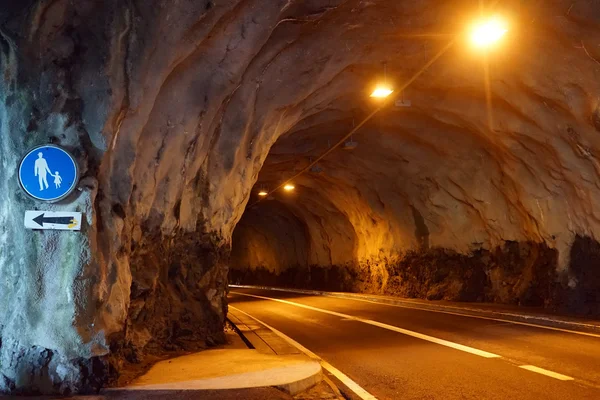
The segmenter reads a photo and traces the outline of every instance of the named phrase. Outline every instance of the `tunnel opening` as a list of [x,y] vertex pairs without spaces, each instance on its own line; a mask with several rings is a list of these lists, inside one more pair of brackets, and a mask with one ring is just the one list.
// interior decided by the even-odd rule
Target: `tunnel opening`
[[233,233],[230,266],[229,282],[238,284],[287,285],[293,286],[297,284],[298,274],[308,268],[309,242],[305,224],[283,204],[275,199],[252,207],[244,214]]
[[562,267],[558,248],[532,232],[528,235],[518,234],[511,241],[500,236],[494,216],[482,218],[480,204],[491,204],[483,211],[495,213],[501,208],[521,219],[525,230],[532,221],[506,199],[504,190],[490,182],[489,177],[499,174],[496,149],[487,141],[468,129],[442,123],[418,110],[384,110],[353,137],[353,149],[340,148],[296,178],[291,192],[281,189],[270,191],[297,171],[301,171],[355,124],[355,116],[369,114],[368,103],[347,102],[319,112],[301,121],[278,139],[269,151],[249,199],[248,205],[233,233],[229,283],[236,284],[379,294],[433,300],[485,302],[541,307],[560,312],[598,315],[598,310],[590,305],[598,286],[593,279],[582,278],[581,260],[594,260],[594,239],[580,237],[572,247],[569,266]]
[[[289,201],[298,201],[301,195],[282,201],[272,199],[249,206],[234,231],[229,273],[229,284],[379,294],[411,298],[471,302],[487,302],[547,308],[559,312],[595,316],[599,315],[597,297],[599,285],[597,269],[589,269],[590,259],[595,263],[600,245],[593,238],[578,236],[571,250],[571,263],[567,273],[561,273],[558,267],[558,251],[544,243],[529,241],[507,241],[491,249],[475,248],[466,253],[438,246],[424,247],[419,240],[419,228],[415,232],[415,246],[396,253],[369,258],[359,258],[356,231],[343,213],[324,215],[316,208],[303,209],[297,205],[289,205]],[[336,219],[341,228],[333,231],[327,218]],[[422,221],[415,217],[414,223],[417,228]],[[310,193],[308,186],[299,186],[305,189]]]

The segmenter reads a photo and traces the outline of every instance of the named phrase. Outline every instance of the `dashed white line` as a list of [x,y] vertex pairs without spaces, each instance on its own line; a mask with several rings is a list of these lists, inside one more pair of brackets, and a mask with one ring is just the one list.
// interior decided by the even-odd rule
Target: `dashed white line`
[[[495,321],[504,323],[531,327],[536,328],[556,331],[590,337],[600,338],[600,334],[555,327],[500,318],[468,314],[461,312],[459,307],[445,306],[449,308],[459,310],[455,312],[451,311],[446,311],[423,307],[420,303],[409,299],[402,299],[403,302],[414,303],[414,306],[410,305],[393,304],[389,303],[371,300],[353,296],[349,297],[342,296],[335,292],[323,292],[306,290],[277,288],[243,285],[229,285],[230,287],[278,291],[292,293],[297,293],[308,294],[314,296],[323,296],[337,298],[393,307],[411,309],[429,312],[439,313],[471,318]],[[513,315],[517,317],[523,317],[519,314],[503,313],[508,316]],[[595,325],[587,324],[579,324],[585,327],[595,327]]]
[[234,294],[267,300],[278,302],[327,314],[336,316],[345,319],[349,319],[403,334],[451,348],[486,358],[502,358],[499,355],[477,349],[420,333],[408,330],[391,325],[375,321],[352,316],[340,313],[306,305],[285,300],[278,299],[232,291]]
[[[345,320],[352,320],[379,327],[448,347],[486,358],[502,358],[501,356],[470,347],[416,332],[411,331],[391,325],[375,321],[352,316],[345,314],[318,308],[286,300],[278,299],[232,291],[231,293],[251,297],[278,302],[339,317]],[[563,381],[572,381],[576,379],[572,377],[531,365],[521,365],[520,368],[556,379]],[[312,354],[318,358],[318,357],[303,347],[298,343],[253,317],[234,307],[230,306],[240,311],[266,326],[277,334],[281,334],[283,338],[287,340],[302,351]],[[351,383],[344,382],[333,370],[343,375],[344,374],[327,364],[332,370],[327,369],[323,361],[322,366],[347,385],[351,389]]]
[[271,331],[311,358],[320,362],[322,367],[333,375],[363,400],[377,400],[377,398],[365,390],[361,386],[339,370],[291,338],[269,325],[236,307],[229,305],[229,307],[251,318]]
[[548,370],[534,366],[530,365],[523,365],[518,367],[527,370],[544,375],[563,381],[571,381],[575,379],[571,377],[564,375]]
[[[430,309],[428,308],[413,306],[406,306],[402,305],[377,302],[365,299],[353,298],[346,298],[352,300],[374,304],[382,305],[392,307],[404,308],[418,310],[422,311],[439,313],[471,318],[500,322],[511,325],[518,325],[561,332],[597,338],[600,338],[600,334],[566,329],[530,323],[499,318],[490,317],[466,314],[458,312],[447,311]],[[331,296],[331,297],[342,298],[344,297]]]

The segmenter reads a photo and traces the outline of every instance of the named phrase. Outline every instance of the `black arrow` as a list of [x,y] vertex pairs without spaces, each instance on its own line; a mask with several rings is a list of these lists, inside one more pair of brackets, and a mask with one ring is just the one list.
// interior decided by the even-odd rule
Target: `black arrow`
[[69,225],[74,223],[74,217],[44,217],[44,213],[42,213],[42,214],[32,220],[42,227],[44,223],[53,224],[65,225]]

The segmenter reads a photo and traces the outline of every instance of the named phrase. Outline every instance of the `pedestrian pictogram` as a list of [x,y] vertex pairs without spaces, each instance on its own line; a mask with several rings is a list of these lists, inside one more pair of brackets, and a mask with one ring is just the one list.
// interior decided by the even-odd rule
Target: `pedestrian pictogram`
[[29,151],[22,159],[19,168],[19,181],[22,188],[27,194],[35,199],[48,202],[52,202],[57,201],[65,197],[75,189],[78,179],[78,170],[76,161],[66,150],[54,145],[39,146]]

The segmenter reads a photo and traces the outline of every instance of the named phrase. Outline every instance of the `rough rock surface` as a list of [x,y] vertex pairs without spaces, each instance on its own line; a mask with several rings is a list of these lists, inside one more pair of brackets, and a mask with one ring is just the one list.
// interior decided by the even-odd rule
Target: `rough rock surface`
[[[376,107],[365,95],[387,60],[389,81],[399,86],[430,59],[478,12],[474,1],[318,0],[76,0],[0,0],[0,316],[0,391],[57,392],[93,390],[148,353],[205,346],[222,340],[229,255],[233,230],[243,214],[255,183],[272,187],[307,164]],[[383,110],[353,138],[361,144],[353,152],[336,151],[322,163],[323,173],[303,175],[292,198],[277,194],[278,207],[263,205],[240,226],[253,231],[235,233],[254,254],[234,249],[235,268],[260,267],[278,273],[291,266],[302,276],[311,265],[325,283],[334,270],[348,275],[355,290],[406,290],[411,295],[443,297],[449,293],[511,301],[523,298],[549,300],[547,285],[557,283],[572,306],[593,303],[598,277],[599,190],[600,90],[599,9],[593,0],[546,1],[504,1],[500,4],[515,25],[503,46],[485,57],[467,50],[462,39],[403,94],[412,101],[412,108]],[[21,193],[14,177],[19,158],[28,147],[50,141],[66,147],[76,155],[83,174],[79,190],[69,199],[51,206],[34,203]],[[81,233],[26,232],[21,228],[24,209],[37,208],[84,211],[87,221]],[[488,61],[492,107],[486,107],[484,58]],[[504,252],[519,254],[512,273],[502,265]],[[428,283],[438,271],[445,277],[437,290]],[[537,278],[535,284],[519,283],[521,271]],[[258,236],[280,241],[278,246],[261,245]],[[472,261],[473,271],[458,268],[465,257]],[[509,289],[494,288],[505,280]]]
[[[291,286],[397,294],[405,296],[542,305],[597,316],[600,268],[596,258],[598,222],[600,99],[597,94],[600,69],[599,32],[595,27],[600,15],[593,2],[508,2],[502,2],[499,11],[509,16],[513,26],[502,46],[486,54],[469,51],[461,39],[399,97],[412,101],[412,107],[385,107],[351,138],[358,143],[357,149],[335,151],[318,164],[320,168],[295,179],[296,193],[274,192],[274,200],[257,203],[255,195],[234,234],[231,280],[241,283],[266,283]],[[387,9],[387,15],[397,16],[370,30],[386,43],[373,45],[371,56],[349,65],[328,86],[336,95],[277,139],[266,160],[255,188],[272,188],[302,170],[378,106],[365,96],[377,62],[387,61],[388,80],[399,87],[450,39],[444,33],[457,31],[467,8],[461,1],[452,11],[437,3],[428,13],[405,3]],[[278,258],[278,254],[294,254],[296,248],[279,239],[281,232],[297,237],[307,237],[307,251],[293,260]],[[283,205],[299,222],[293,225],[280,218]],[[371,11],[384,12],[378,4],[365,8],[362,18]],[[344,37],[347,51],[357,42]],[[377,24],[360,21],[354,29]]]

